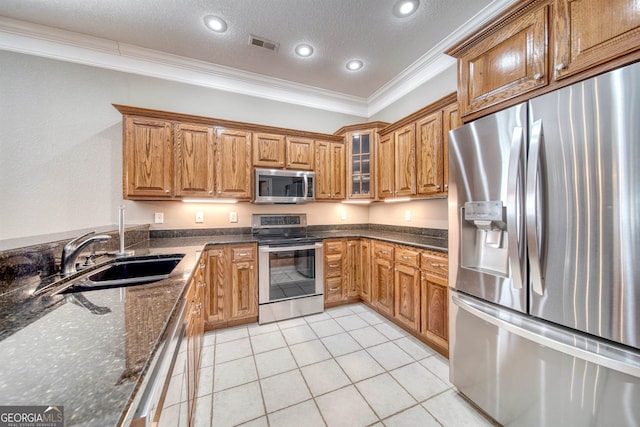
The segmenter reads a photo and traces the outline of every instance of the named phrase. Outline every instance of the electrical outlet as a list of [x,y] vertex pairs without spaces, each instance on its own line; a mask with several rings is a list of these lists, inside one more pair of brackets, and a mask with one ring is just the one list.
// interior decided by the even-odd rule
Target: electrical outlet
[[343,210],[343,212],[342,210],[340,214],[340,218],[343,222],[344,221],[347,219],[347,212]]
[[164,221],[164,215],[162,212],[158,212],[154,214],[154,223],[157,224],[162,224]]
[[237,212],[235,211],[231,211],[229,214],[229,222],[232,223],[237,223],[238,221]]
[[198,223],[203,223],[204,221],[204,216],[203,212],[196,212],[195,215],[195,222]]
[[405,221],[409,222],[410,220],[411,222],[411,212],[410,210],[406,210],[405,213]]

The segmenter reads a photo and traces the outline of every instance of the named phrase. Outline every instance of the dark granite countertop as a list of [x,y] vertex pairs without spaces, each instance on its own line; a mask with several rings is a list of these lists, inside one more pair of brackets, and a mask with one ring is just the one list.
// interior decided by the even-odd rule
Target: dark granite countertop
[[[147,373],[147,366],[162,342],[176,315],[176,309],[202,250],[208,245],[255,242],[251,234],[226,234],[213,236],[162,238],[149,240],[135,249],[135,256],[178,253],[186,254],[168,279],[145,285],[65,294],[33,296],[33,292],[43,281],[37,274],[20,277],[20,283],[11,283],[13,291],[5,293],[0,303],[0,359],[3,363],[0,379],[0,401],[4,405],[64,405],[66,426],[116,425],[121,423]],[[446,238],[390,231],[354,228],[334,231],[313,230],[309,233],[322,238],[349,237],[364,237],[444,252],[448,251]]]

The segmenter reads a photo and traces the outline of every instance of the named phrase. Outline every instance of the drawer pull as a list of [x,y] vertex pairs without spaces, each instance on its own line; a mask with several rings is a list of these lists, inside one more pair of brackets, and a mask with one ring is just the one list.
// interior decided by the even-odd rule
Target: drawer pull
[[380,250],[379,253],[381,254],[388,255],[389,253],[388,251],[384,250]]
[[337,287],[333,287],[335,288],[329,288],[329,291],[336,291],[340,289]]
[[336,268],[340,266],[339,264],[329,264],[328,266],[331,268]]
[[413,257],[401,255],[401,258],[404,259],[412,259]]
[[248,253],[240,253],[238,254],[237,255],[237,256],[244,257],[248,256],[250,254]]
[[430,265],[435,268],[439,268],[443,266],[442,264],[438,263],[434,263],[430,262]]

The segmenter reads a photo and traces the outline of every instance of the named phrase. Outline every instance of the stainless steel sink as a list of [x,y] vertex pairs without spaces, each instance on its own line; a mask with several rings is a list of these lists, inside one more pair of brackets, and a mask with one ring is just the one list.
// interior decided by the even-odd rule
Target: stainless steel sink
[[184,257],[184,254],[173,254],[171,255],[159,255],[133,258],[124,260],[119,260],[93,271],[70,282],[70,285],[56,293],[65,293],[86,291],[117,287],[123,287],[146,284],[166,279]]

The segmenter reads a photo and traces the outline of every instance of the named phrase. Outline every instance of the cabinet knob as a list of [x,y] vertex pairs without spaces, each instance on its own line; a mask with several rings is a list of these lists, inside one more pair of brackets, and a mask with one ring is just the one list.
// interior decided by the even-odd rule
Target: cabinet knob
[[169,194],[168,193],[171,191],[169,189],[165,189],[165,193]]
[[533,78],[535,79],[533,80],[539,81],[544,77],[543,73],[538,73],[534,74]]
[[445,183],[444,188],[448,188],[449,187],[447,183],[446,185]]
[[434,186],[437,188],[435,189],[439,189],[442,187],[439,185]]
[[567,65],[563,63],[560,63],[556,65],[555,68],[556,71],[561,71],[567,68]]
[[208,193],[209,195],[213,195],[213,191],[211,189]]

